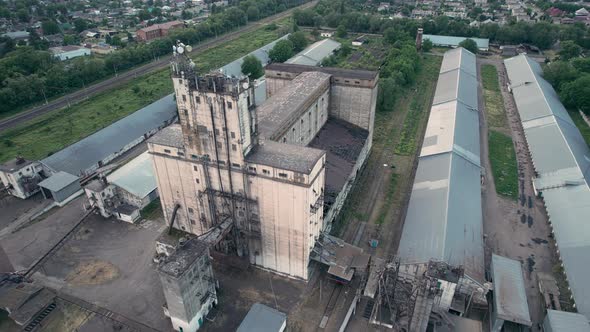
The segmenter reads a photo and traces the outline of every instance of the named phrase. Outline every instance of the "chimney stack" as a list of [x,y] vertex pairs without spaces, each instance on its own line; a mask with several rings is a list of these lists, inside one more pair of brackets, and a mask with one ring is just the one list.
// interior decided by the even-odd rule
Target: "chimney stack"
[[416,39],[416,48],[417,50],[421,50],[422,44],[423,32],[423,28],[418,28]]

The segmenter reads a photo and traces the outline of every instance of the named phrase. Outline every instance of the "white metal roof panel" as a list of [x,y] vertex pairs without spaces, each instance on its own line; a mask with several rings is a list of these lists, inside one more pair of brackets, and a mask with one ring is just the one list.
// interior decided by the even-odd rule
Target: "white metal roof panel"
[[452,151],[453,150],[469,154],[476,164],[480,164],[479,123],[479,116],[478,112],[465,106],[464,104],[456,101],[450,102],[433,106],[431,110],[425,134],[422,148],[420,156],[424,156]]
[[424,34],[422,39],[429,39],[433,44],[437,45],[457,47],[461,42],[467,39],[471,39],[475,41],[479,49],[486,50],[489,48],[489,39],[483,38],[462,37],[450,36],[436,35]]
[[522,270],[522,264],[518,261],[494,254],[492,254],[492,279],[494,286],[494,307],[498,318],[508,321],[528,326],[532,326],[529,310],[524,281]]
[[441,73],[457,69],[462,69],[473,76],[477,76],[476,69],[476,58],[474,54],[463,48],[461,47],[454,49],[446,52],[441,65],[440,72]]
[[468,72],[461,69],[457,69],[441,73],[439,76],[433,102],[433,105],[444,103],[455,100],[459,100],[467,106],[474,109],[478,109],[477,96],[477,87],[478,85],[476,77],[472,76]]
[[144,198],[157,188],[156,178],[154,174],[152,159],[148,152],[146,151],[124,165],[109,175],[107,177],[107,181],[121,188],[139,198]]
[[254,303],[246,316],[238,328],[236,332],[279,332],[283,330],[286,323],[286,314],[275,309],[259,303]]
[[286,63],[292,64],[309,65],[314,66],[319,65],[322,60],[330,55],[342,45],[340,43],[331,39],[327,38],[316,42],[306,48],[290,59],[285,62]]
[[590,325],[587,318],[583,314],[562,311],[547,309],[547,315],[545,319],[543,327],[545,332],[568,332],[572,331],[579,332],[590,332]]
[[73,183],[78,181],[80,179],[76,176],[68,173],[67,172],[59,171],[48,178],[39,183],[39,186],[47,189],[54,192],[57,192]]

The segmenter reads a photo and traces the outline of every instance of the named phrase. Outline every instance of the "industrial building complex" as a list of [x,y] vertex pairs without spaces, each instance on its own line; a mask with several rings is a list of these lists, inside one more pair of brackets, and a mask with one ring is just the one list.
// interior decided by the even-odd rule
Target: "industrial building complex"
[[539,64],[525,55],[520,55],[504,61],[510,83],[509,87],[514,97],[537,177],[533,181],[535,192],[542,197],[546,207],[559,255],[578,311],[590,318],[590,286],[587,281],[589,265],[585,263],[590,252],[590,227],[586,221],[590,215],[590,151],[580,132],[559,100],[557,94],[550,84],[542,78],[542,70]]

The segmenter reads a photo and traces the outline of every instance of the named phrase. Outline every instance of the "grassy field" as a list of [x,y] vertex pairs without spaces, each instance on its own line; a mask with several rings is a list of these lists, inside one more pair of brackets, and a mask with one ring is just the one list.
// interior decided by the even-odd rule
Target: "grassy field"
[[488,126],[499,128],[505,127],[507,124],[506,116],[504,108],[503,101],[499,85],[497,72],[495,66],[491,65],[483,65],[481,68],[481,72],[483,83],[483,90]]
[[589,146],[590,146],[590,126],[587,124],[579,113],[575,111],[570,111],[569,113],[574,122],[584,138],[584,139]]
[[497,192],[498,194],[512,199],[517,201],[518,195],[518,175],[516,158],[513,143],[511,137],[494,130],[489,130],[489,156]]
[[[168,69],[164,69],[146,76],[140,77],[129,83],[95,96],[75,105],[47,114],[13,129],[5,131],[0,134],[0,162],[4,162],[19,154],[29,159],[41,159],[103,128],[172,92],[172,86]],[[205,72],[222,66],[278,38],[277,31],[267,30],[262,27],[238,38],[208,50],[194,57],[194,61],[201,72]],[[286,25],[286,19],[279,22]]]
[[159,198],[151,202],[141,210],[140,214],[143,218],[151,220],[155,220],[159,218],[163,217],[163,213],[160,202]]

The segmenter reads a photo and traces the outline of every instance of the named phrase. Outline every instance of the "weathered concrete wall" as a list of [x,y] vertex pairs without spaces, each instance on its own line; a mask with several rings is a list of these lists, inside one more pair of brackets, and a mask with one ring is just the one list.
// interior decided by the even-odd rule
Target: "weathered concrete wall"
[[278,141],[282,143],[293,144],[303,146],[307,146],[317,134],[327,120],[328,116],[329,94],[329,90],[326,90],[320,97],[316,99],[312,105],[306,110],[308,111],[302,113],[300,118],[294,122],[294,123]]
[[330,116],[346,121],[368,130],[372,134],[374,115],[374,108],[367,105],[373,105],[373,100],[376,99],[375,88],[369,88],[346,85],[341,85],[337,83],[332,85],[330,97]]

